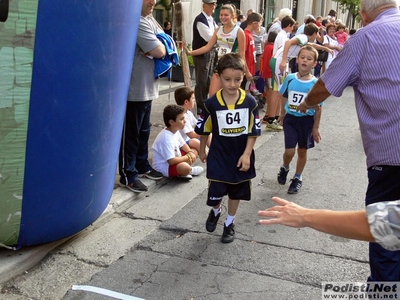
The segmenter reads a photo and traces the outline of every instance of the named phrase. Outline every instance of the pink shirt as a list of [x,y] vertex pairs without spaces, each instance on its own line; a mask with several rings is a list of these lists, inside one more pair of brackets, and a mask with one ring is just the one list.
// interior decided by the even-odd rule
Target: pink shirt
[[344,32],[340,32],[338,30],[335,34],[336,37],[338,42],[340,45],[344,45],[346,42],[348,38],[348,37],[347,33],[343,31]]

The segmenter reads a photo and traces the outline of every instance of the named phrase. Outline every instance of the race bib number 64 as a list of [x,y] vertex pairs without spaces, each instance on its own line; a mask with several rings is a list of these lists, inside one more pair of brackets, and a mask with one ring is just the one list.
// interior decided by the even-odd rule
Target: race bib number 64
[[234,137],[239,136],[243,134],[248,134],[249,114],[249,108],[243,108],[241,109],[230,110],[218,111],[216,112],[217,116],[219,132],[220,136]]

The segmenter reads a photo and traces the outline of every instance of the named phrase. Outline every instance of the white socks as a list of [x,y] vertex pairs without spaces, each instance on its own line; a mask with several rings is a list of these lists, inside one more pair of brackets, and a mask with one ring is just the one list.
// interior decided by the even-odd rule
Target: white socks
[[227,215],[226,221],[225,222],[225,226],[227,227],[234,222],[235,216]]
[[214,215],[216,216],[221,213],[221,207],[220,207],[216,209],[214,207],[213,209]]

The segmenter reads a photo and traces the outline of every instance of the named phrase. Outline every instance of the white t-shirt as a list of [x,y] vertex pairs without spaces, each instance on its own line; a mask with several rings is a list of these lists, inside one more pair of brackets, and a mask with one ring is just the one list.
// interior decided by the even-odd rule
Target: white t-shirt
[[[287,54],[288,59],[297,57],[298,54],[301,48],[301,47],[305,46],[308,42],[308,36],[304,34],[300,34],[294,37],[295,38],[299,41],[299,44],[298,45],[294,45],[289,48],[288,55]],[[273,56],[276,58],[282,58],[284,47],[284,46],[280,48],[279,48],[275,55]]]
[[[326,34],[324,37],[323,45],[325,45],[327,44],[331,46],[337,46],[339,45],[336,39],[328,37]],[[334,55],[333,55],[330,53],[329,52],[328,59],[327,61],[329,62],[329,65],[340,51],[334,50]]]
[[197,119],[194,116],[192,112],[188,110],[185,114],[185,121],[186,121],[184,129],[179,131],[184,141],[188,141],[191,139],[188,135],[187,137],[187,133],[192,132],[194,132],[194,127],[197,123]]
[[162,173],[164,177],[169,177],[169,167],[168,160],[176,157],[180,157],[181,153],[180,148],[186,144],[182,137],[178,131],[175,134],[168,130],[163,129],[157,136],[152,145],[151,150],[153,160],[152,163],[152,167],[156,170]]
[[283,30],[281,30],[277,35],[274,43],[273,54],[274,57],[275,55],[279,49],[283,49],[285,43],[288,39],[287,33]]

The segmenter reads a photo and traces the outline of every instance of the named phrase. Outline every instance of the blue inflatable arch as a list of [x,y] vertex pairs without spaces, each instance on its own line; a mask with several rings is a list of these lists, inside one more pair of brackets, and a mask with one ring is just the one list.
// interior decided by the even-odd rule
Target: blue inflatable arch
[[51,242],[73,235],[88,226],[100,216],[108,204],[113,192],[121,134],[141,7],[135,0],[88,0],[84,1],[68,0],[0,0],[0,245],[17,248]]

